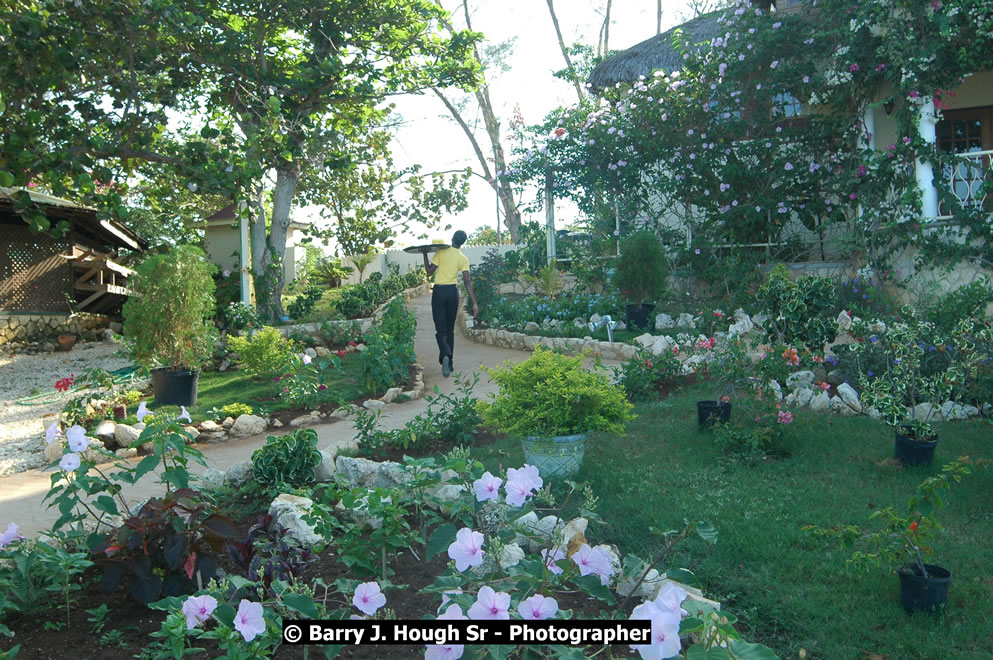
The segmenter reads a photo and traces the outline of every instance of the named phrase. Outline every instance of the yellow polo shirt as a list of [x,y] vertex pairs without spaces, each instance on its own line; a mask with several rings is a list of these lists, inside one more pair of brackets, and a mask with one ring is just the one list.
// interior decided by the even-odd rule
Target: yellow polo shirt
[[450,247],[436,252],[431,262],[438,267],[434,275],[434,284],[447,285],[456,284],[459,273],[469,269],[469,260],[458,248]]

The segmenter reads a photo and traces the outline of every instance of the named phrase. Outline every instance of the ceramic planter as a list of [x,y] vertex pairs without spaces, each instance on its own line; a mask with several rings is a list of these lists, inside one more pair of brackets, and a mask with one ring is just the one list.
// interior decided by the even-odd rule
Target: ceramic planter
[[67,334],[62,334],[57,337],[57,342],[59,350],[67,352],[72,350],[76,340],[75,335]]
[[537,467],[543,479],[571,477],[578,473],[582,463],[585,451],[585,446],[589,433],[572,435],[547,437],[527,437],[522,440],[522,444],[526,463]]

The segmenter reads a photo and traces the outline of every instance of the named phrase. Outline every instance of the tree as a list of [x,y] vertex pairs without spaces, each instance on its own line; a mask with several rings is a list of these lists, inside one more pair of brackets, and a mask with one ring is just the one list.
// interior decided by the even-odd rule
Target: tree
[[[480,112],[492,155],[495,171],[491,171],[488,162],[489,158],[476,137],[474,129],[466,120],[464,112],[437,87],[431,89],[437,95],[470,142],[481,169],[481,175],[496,192],[504,211],[505,224],[514,242],[518,240],[521,219],[514,192],[510,185],[502,184],[500,180],[508,171],[507,161],[500,137],[500,124],[494,110],[485,76],[485,72],[489,69],[502,66],[502,59],[506,56],[511,44],[505,43],[490,48],[486,53],[490,57],[486,57],[473,45],[472,56],[481,73],[482,81],[473,93]],[[462,0],[462,8],[467,28],[472,30],[468,0]],[[445,20],[444,25],[452,35],[457,33],[451,22]]]
[[489,225],[485,225],[470,233],[466,242],[467,246],[487,246],[503,244],[510,244],[510,237],[505,233],[501,234],[498,241],[498,235],[495,229]]
[[[454,84],[472,88],[479,68],[471,55],[477,34],[453,30],[445,37],[435,28],[446,12],[429,0],[337,0],[316,4],[307,0],[262,3],[239,0],[167,0],[138,4],[124,0],[90,3],[39,0],[5,12],[0,97],[12,103],[3,114],[4,140],[0,155],[3,182],[21,184],[38,179],[56,191],[74,191],[113,211],[124,204],[121,196],[94,194],[93,179],[124,178],[138,160],[176,168],[191,190],[217,192],[246,202],[252,230],[253,271],[261,313],[272,319],[281,313],[282,263],[292,206],[314,194],[308,173],[317,169],[327,173],[351,168],[358,138],[387,114],[380,102],[389,95]],[[171,131],[168,110],[191,118],[185,125]]]

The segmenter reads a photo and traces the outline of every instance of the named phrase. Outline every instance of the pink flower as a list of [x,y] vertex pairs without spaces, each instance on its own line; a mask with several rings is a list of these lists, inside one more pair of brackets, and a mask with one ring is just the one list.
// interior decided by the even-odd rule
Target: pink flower
[[469,528],[463,528],[457,532],[456,539],[448,548],[448,556],[455,561],[457,570],[461,572],[466,570],[470,567],[474,567],[482,564],[485,553],[481,548],[484,541],[484,535],[478,532],[474,532]]
[[583,544],[579,551],[572,555],[572,560],[579,568],[581,575],[585,576],[591,574],[597,575],[601,579],[601,584],[607,585],[613,572],[610,557],[602,547],[592,548],[587,544]]
[[552,617],[557,613],[558,609],[557,601],[554,598],[546,597],[540,594],[536,594],[520,602],[518,606],[518,611],[523,620],[544,620]]
[[145,417],[152,413],[147,409],[146,402],[142,401],[139,404],[138,408],[136,412],[136,416],[139,422],[142,422]]
[[60,468],[67,473],[71,473],[80,467],[81,463],[81,460],[79,455],[75,453],[67,453],[62,458],[59,463]]
[[851,64],[849,68],[850,72],[857,72],[861,69],[860,68],[858,64]]
[[503,480],[493,475],[488,471],[483,474],[481,478],[473,482],[473,487],[476,494],[476,498],[478,502],[483,502],[487,500],[499,501],[499,489],[503,482]]
[[317,389],[320,391],[323,391],[327,389],[327,385],[323,384],[320,384]]
[[652,602],[644,602],[635,608],[631,615],[630,620],[647,620],[651,622],[651,643],[644,645],[632,645],[632,649],[637,651],[644,660],[660,660],[677,656],[681,650],[679,634],[680,617],[678,613],[661,610]]
[[508,479],[505,486],[506,494],[506,502],[509,506],[516,507],[522,506],[527,498],[533,494],[531,485],[526,481],[520,478],[512,479]]
[[540,553],[547,569],[553,574],[561,574],[564,570],[558,566],[556,562],[565,558],[565,551],[561,548],[556,548],[552,549],[545,549]]
[[241,599],[233,624],[236,630],[241,633],[246,642],[252,641],[256,636],[265,632],[266,628],[266,623],[263,614],[263,607],[261,603],[255,603],[245,599]]
[[788,163],[785,163],[784,168],[786,171],[790,171],[794,169],[794,165],[790,162],[786,162]]
[[852,192],[849,196],[850,201],[851,200],[853,200],[857,199],[857,194],[853,193]]
[[177,418],[177,420],[184,420],[188,423],[192,423],[192,419],[190,415],[185,406],[181,406],[181,414]]
[[459,605],[454,603],[449,605],[445,612],[436,618],[440,620],[467,620],[468,618],[463,613]]
[[59,424],[58,420],[52,422],[46,429],[45,435],[46,445],[50,445],[56,438],[59,432]]
[[311,356],[306,354],[306,353],[301,355],[301,360],[304,365],[306,365],[311,364],[312,360]]
[[191,630],[201,624],[207,621],[212,613],[216,608],[218,603],[216,599],[209,595],[203,595],[201,596],[191,596],[182,604],[182,612],[186,619],[187,626],[187,630]]
[[425,660],[456,660],[462,657],[464,653],[464,645],[450,644],[444,645],[431,645],[426,648],[424,656]]
[[779,411],[778,416],[778,423],[783,424],[790,424],[793,420],[793,416],[791,412],[787,411]]
[[686,616],[687,612],[681,608],[681,604],[687,597],[687,592],[682,588],[668,581],[663,584],[653,603],[658,609],[664,612],[670,612],[678,614],[681,616]]
[[478,593],[476,602],[469,608],[468,617],[474,620],[509,620],[510,595],[503,592],[495,592],[490,586],[483,586]]
[[78,425],[75,425],[66,431],[67,444],[72,452],[82,452],[89,446],[89,438],[86,437],[84,428]]
[[365,614],[370,616],[386,604],[386,599],[381,590],[377,582],[367,582],[357,586],[354,593],[352,602],[354,606]]
[[0,549],[12,543],[16,540],[25,538],[17,534],[18,527],[14,522],[10,522],[6,530],[0,536]]

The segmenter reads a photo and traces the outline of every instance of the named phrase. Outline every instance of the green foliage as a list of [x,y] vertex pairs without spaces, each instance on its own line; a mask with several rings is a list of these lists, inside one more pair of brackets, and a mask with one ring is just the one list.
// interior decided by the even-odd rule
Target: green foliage
[[[521,331],[530,322],[541,323],[554,320],[562,322],[558,329],[568,330],[576,318],[589,319],[593,314],[610,315],[617,320],[623,312],[623,307],[619,298],[611,293],[593,294],[570,291],[562,294],[553,299],[543,296],[531,295],[522,297],[512,296],[500,296],[487,305],[485,311],[480,302],[480,312],[485,317],[487,325]],[[583,326],[580,337],[589,333],[588,327]],[[479,293],[474,278],[473,283],[478,299]]]
[[282,376],[276,376],[280,399],[295,408],[315,409],[325,403],[334,402],[342,403],[345,399],[336,385],[340,382],[343,373],[341,357],[335,356],[318,357],[307,363],[301,357],[294,355]]
[[642,350],[635,357],[621,365],[615,372],[616,381],[622,386],[629,400],[635,402],[653,400],[658,398],[660,386],[668,381],[681,374],[682,364],[674,352],[668,351],[659,355],[654,355]]
[[547,264],[539,269],[535,275],[531,275],[526,273],[521,275],[522,282],[534,286],[536,290],[553,301],[556,294],[561,291],[565,283],[564,277],[554,264]]
[[245,414],[253,414],[254,410],[250,405],[242,403],[237,402],[224,405],[220,410],[221,414],[227,417],[237,418],[239,416]]
[[798,347],[803,347],[815,352],[823,350],[824,344],[833,341],[837,328],[835,320],[828,315],[835,308],[835,291],[833,283],[828,278],[808,276],[800,277],[794,282],[783,264],[779,264],[770,272],[767,282],[760,288],[757,299],[763,312],[767,314],[766,331],[770,341],[783,342]]
[[526,361],[495,368],[483,368],[499,386],[499,391],[490,402],[480,403],[480,414],[484,423],[511,436],[533,436],[544,437],[600,431],[620,432],[631,417],[631,404],[627,401],[622,387],[611,384],[608,376],[599,366],[589,371],[583,368],[583,356],[569,357],[538,348]]
[[342,265],[341,258],[323,257],[314,264],[313,269],[308,271],[307,278],[313,282],[329,288],[333,288],[341,286],[341,282],[353,270],[351,267]]
[[665,251],[656,234],[652,231],[645,230],[634,233],[623,240],[620,247],[621,255],[617,260],[616,271],[610,281],[622,294],[626,299],[635,304],[654,303],[665,295],[668,273]]
[[[11,614],[32,615],[51,611],[53,598],[61,598],[61,603],[65,608],[65,624],[70,625],[72,593],[83,588],[78,577],[89,567],[93,565],[85,552],[74,552],[71,548],[61,547],[41,540],[21,540],[0,550],[0,622]],[[65,537],[59,537],[59,542],[65,542]]]
[[242,337],[228,337],[228,349],[241,355],[239,362],[251,373],[254,378],[264,381],[270,381],[284,372],[293,355],[291,343],[275,328],[268,326],[255,333],[250,338]]
[[368,392],[379,393],[406,381],[409,377],[409,367],[415,363],[414,340],[416,332],[416,318],[406,307],[402,299],[397,296],[387,305],[379,322],[370,329],[365,338],[366,349],[359,354],[359,361]]
[[359,342],[362,338],[361,326],[357,321],[347,323],[343,322],[325,322],[321,324],[320,331],[320,336],[327,346],[334,347],[343,347],[347,345],[351,342]]
[[240,302],[230,302],[227,306],[223,308],[219,316],[224,328],[231,330],[241,330],[264,327],[262,321],[254,307]]
[[447,446],[466,446],[474,443],[476,430],[480,423],[477,401],[471,394],[480,376],[474,373],[472,377],[459,375],[455,379],[456,391],[450,394],[442,393],[438,387],[434,387],[434,395],[425,397],[428,405],[424,413],[417,416],[402,428],[386,431],[378,429],[379,414],[360,409],[355,416],[356,441],[361,454],[372,456],[385,455],[388,450],[399,448],[405,450],[424,450],[443,443]]
[[494,249],[488,252],[478,263],[470,266],[471,278],[480,313],[476,318],[476,323],[488,323],[492,317],[491,311],[494,305],[502,298],[499,294],[499,284],[515,281],[517,275],[510,263]]
[[214,313],[214,282],[211,275],[216,268],[207,261],[202,251],[192,246],[179,246],[166,253],[150,256],[139,264],[133,277],[129,279],[129,286],[137,294],[128,298],[123,308],[125,340],[129,343],[134,358],[142,367],[151,368],[161,366],[195,368],[200,366],[212,352],[213,327],[208,320]]
[[946,333],[953,331],[962,320],[983,319],[986,307],[993,299],[993,286],[989,280],[981,279],[940,296],[929,308],[923,311],[922,315],[930,320],[939,331]]
[[270,489],[277,489],[283,486],[298,487],[314,483],[315,470],[322,460],[322,455],[317,448],[317,432],[309,428],[299,428],[288,434],[280,436],[268,436],[264,446],[252,453],[252,464],[254,479]]
[[321,298],[325,291],[325,287],[314,285],[309,286],[291,302],[287,308],[288,313],[292,319],[302,319],[308,316],[313,310],[317,303]]

